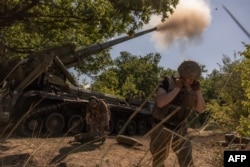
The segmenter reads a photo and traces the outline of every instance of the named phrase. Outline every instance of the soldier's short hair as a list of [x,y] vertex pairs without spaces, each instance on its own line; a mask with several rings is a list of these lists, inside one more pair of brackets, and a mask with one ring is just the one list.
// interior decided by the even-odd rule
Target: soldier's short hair
[[188,61],[185,61],[180,64],[178,68],[178,72],[181,77],[186,78],[190,78],[195,80],[199,80],[201,73],[201,69],[198,63],[194,61],[190,60],[186,60]]

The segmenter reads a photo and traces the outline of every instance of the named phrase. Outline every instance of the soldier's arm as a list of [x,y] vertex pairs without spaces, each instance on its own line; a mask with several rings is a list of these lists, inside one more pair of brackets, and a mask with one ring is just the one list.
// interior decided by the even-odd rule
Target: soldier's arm
[[157,106],[161,108],[162,107],[170,103],[176,96],[179,93],[180,89],[181,88],[175,87],[172,91],[168,92],[162,88],[160,88],[157,90],[156,99]]
[[[176,96],[178,94],[182,85],[182,82],[179,78],[178,80],[178,84],[176,84],[176,81],[174,77],[172,76],[171,78],[167,77],[164,78],[159,85],[158,89],[156,93],[156,102],[158,107],[161,108],[170,103]],[[179,86],[180,84],[181,86]]]
[[205,111],[205,101],[202,94],[201,90],[196,90],[196,93],[197,99],[195,108],[197,112],[201,113]]

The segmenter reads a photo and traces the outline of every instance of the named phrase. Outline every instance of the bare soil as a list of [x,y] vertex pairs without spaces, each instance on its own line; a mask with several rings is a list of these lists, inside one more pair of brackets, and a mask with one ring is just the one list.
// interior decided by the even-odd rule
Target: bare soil
[[[108,136],[104,143],[99,142],[90,144],[90,143],[85,144],[77,143],[69,143],[69,141],[73,140],[73,137],[47,138],[12,138],[4,140],[0,140],[0,166],[3,167],[151,167],[152,158],[149,149],[149,137],[137,136],[132,136],[143,144],[143,146],[129,147],[117,143],[115,136]],[[193,156],[196,167],[221,167],[222,166],[224,148],[220,146],[215,142],[224,140],[224,133],[220,131],[203,131],[201,132],[196,130],[190,129],[190,133],[192,138],[193,150]],[[165,162],[166,166],[171,167],[178,167],[177,159],[171,151],[169,158]]]

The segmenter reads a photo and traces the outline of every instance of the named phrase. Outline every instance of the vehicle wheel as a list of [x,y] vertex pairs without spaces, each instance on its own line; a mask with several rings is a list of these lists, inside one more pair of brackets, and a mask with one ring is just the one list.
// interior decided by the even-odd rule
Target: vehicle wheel
[[22,126],[21,124],[22,129],[22,133],[26,136],[31,137],[36,137],[40,136],[42,132],[43,126],[44,121],[43,121],[42,117],[38,116],[32,116],[23,121]]
[[84,121],[83,117],[82,117],[79,115],[73,115],[73,117],[72,115],[68,121],[67,128],[68,126],[68,132],[73,134],[77,134],[83,131],[84,127]]
[[132,135],[131,136],[136,134],[136,128],[137,130],[136,124],[137,123],[133,120],[132,119],[128,125],[127,124],[126,131],[128,135]]
[[110,118],[109,125],[109,132],[110,134],[114,131],[115,127],[114,121],[111,119]]
[[137,130],[138,134],[142,135],[146,133],[147,131],[147,125],[145,121],[139,121],[137,126]]
[[49,132],[49,134],[57,134],[61,133],[64,128],[65,124],[65,121],[63,115],[58,113],[53,113],[51,114],[50,114],[46,120],[46,123],[45,124],[47,132]]
[[125,121],[123,120],[118,120],[116,123],[115,127],[115,131],[117,134],[122,133],[120,132],[125,124]]

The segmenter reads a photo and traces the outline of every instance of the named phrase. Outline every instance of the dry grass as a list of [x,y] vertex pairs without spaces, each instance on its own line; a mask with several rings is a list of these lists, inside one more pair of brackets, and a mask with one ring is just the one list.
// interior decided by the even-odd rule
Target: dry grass
[[[52,167],[61,167],[65,166],[72,167],[147,167],[151,167],[151,155],[148,150],[149,142],[149,138],[143,138],[140,136],[135,136],[135,138],[142,142],[144,146],[139,146],[131,148],[118,144],[115,139],[115,136],[108,136],[104,144],[100,143],[89,143],[85,144],[75,143],[67,143],[74,138],[72,137],[50,138],[45,139],[39,138],[11,138],[7,140],[0,140],[0,166],[7,167],[43,167],[47,166]],[[215,141],[224,140],[224,133],[219,132],[205,131],[201,132],[192,130],[190,133],[192,137],[193,149],[193,155],[196,166],[207,167],[218,167],[222,166],[222,162],[223,148],[217,145]],[[173,167],[178,167],[175,155],[171,153],[169,159],[164,163],[168,166]]]

